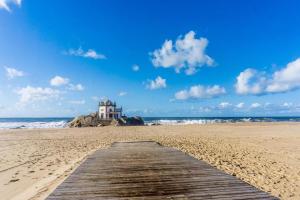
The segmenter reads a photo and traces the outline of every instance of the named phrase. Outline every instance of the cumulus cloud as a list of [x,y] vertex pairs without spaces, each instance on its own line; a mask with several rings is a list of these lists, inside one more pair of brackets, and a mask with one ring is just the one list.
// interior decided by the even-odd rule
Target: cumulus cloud
[[136,72],[139,71],[140,68],[138,64],[137,66],[136,64],[132,66],[132,70]]
[[182,90],[175,93],[175,98],[178,100],[197,99],[204,99],[217,97],[225,94],[226,92],[225,88],[222,87],[218,85],[210,86],[204,87],[206,86],[199,85],[195,85],[197,86],[193,86],[188,90]]
[[260,94],[264,92],[264,88],[266,83],[266,78],[260,73],[253,69],[249,68],[242,72],[241,72],[237,78],[237,81],[235,85],[236,91],[239,94]]
[[293,103],[289,102],[285,102],[281,105],[284,107],[288,107],[288,108],[293,106]]
[[67,78],[65,78],[60,76],[56,76],[54,77],[50,80],[51,87],[52,86],[58,86],[56,87],[60,86],[65,85],[69,83],[69,79]]
[[77,56],[86,58],[99,59],[106,59],[106,56],[100,53],[98,53],[94,50],[93,49],[89,49],[86,51],[84,51],[81,47],[77,49],[69,49],[68,51],[64,52],[64,54],[73,56]]
[[259,95],[271,93],[278,93],[285,92],[293,90],[300,88],[300,58],[296,59],[296,60],[289,63],[282,69],[274,72],[270,77],[266,76],[265,72],[260,72],[254,69],[249,68],[239,74],[235,86],[236,91],[238,94],[245,95],[250,94],[255,95]]
[[19,102],[22,103],[28,103],[36,101],[42,101],[47,100],[53,98],[58,98],[61,92],[58,90],[57,90],[50,88],[34,87],[29,86],[22,88],[16,92],[18,93],[16,94],[20,95],[20,99]]
[[14,4],[20,7],[22,2],[22,0],[0,0],[0,9],[4,9],[9,12],[11,12],[11,10],[9,6],[9,4]]
[[70,79],[64,77],[58,76],[53,77],[50,81],[50,85],[53,86],[57,87],[65,85],[67,85],[66,89],[74,91],[83,91],[85,89],[83,85],[81,84],[74,84],[70,83]]
[[68,90],[69,88],[69,90],[78,91],[83,91],[85,89],[83,85],[79,84],[74,84],[76,85],[72,84],[69,84]]
[[126,94],[128,93],[123,91],[119,93],[119,96],[123,96],[128,95]]
[[240,104],[239,102],[236,106],[236,108],[240,108],[239,109],[243,108],[245,104],[242,102]]
[[153,90],[162,88],[166,88],[167,87],[166,80],[167,79],[163,79],[163,78],[159,76],[154,80],[149,80],[147,86],[148,89]]
[[232,106],[232,104],[228,102],[222,102],[219,104],[219,108],[224,109]]
[[258,108],[262,106],[260,103],[252,103],[250,107],[253,108]]
[[8,79],[13,79],[17,77],[21,77],[25,75],[24,72],[21,71],[14,68],[8,67],[4,67],[6,71],[6,75]]
[[84,105],[85,104],[85,100],[73,100],[68,102],[71,104],[78,105]]
[[299,58],[294,61],[288,63],[286,67],[274,73],[272,79],[266,89],[267,92],[273,92],[271,93],[281,92],[285,92],[291,90],[296,89],[300,87],[300,58]]
[[187,75],[195,74],[199,68],[206,65],[208,66],[212,66],[214,62],[212,58],[206,54],[206,48],[208,44],[208,40],[205,38],[195,38],[195,32],[190,30],[184,37],[180,36],[178,38],[173,44],[173,40],[166,40],[160,49],[156,49],[154,52],[150,53],[153,65],[156,67],[170,68],[173,67],[178,74],[182,69],[183,69]]

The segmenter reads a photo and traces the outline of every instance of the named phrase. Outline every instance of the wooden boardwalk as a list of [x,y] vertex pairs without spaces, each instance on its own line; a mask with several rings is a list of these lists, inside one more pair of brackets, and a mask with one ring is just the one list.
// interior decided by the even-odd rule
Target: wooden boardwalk
[[277,199],[264,192],[261,191],[252,186],[205,163],[183,153],[175,149],[161,146],[154,142],[143,142],[114,143],[111,148],[103,150],[99,150],[89,157],[46,199],[51,200],[60,200],[67,199],[76,200],[80,199],[84,200],[91,199],[157,199],[259,199]]

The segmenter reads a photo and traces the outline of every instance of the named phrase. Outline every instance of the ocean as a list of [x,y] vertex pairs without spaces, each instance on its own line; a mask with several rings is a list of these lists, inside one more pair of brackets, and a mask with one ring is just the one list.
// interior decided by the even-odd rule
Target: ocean
[[0,118],[0,129],[27,129],[46,128],[61,128],[66,127],[68,121],[72,120],[72,118]]
[[[225,123],[248,122],[300,122],[300,117],[144,117],[145,124],[150,125],[154,124],[169,125],[176,125],[197,124]],[[26,129],[59,128],[67,127],[67,123],[73,118],[0,118],[0,129]]]

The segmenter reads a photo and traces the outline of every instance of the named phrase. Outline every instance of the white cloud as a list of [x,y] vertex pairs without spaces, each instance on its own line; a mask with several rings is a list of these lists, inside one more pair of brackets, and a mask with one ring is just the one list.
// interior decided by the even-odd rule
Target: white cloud
[[22,0],[0,0],[0,9],[4,9],[8,11],[9,12],[11,12],[11,10],[9,6],[9,4],[13,4],[12,3],[20,7],[22,2]]
[[17,77],[21,77],[25,75],[24,72],[21,71],[14,68],[6,67],[4,67],[6,71],[6,75],[8,79],[12,79]]
[[258,95],[272,93],[278,93],[285,92],[300,88],[300,58],[287,64],[287,66],[280,70],[274,72],[271,76],[267,77],[264,72],[259,72],[254,69],[249,68],[239,74],[236,84],[235,83],[236,93],[244,95],[249,94]]
[[275,93],[278,92],[284,92],[295,89],[300,87],[300,58],[299,58],[294,61],[288,63],[286,67],[280,70],[275,72],[272,79],[266,89],[267,92]]
[[193,86],[188,90],[182,90],[175,93],[175,98],[178,100],[197,99],[203,99],[217,97],[222,95],[226,93],[226,92],[225,88],[218,86],[220,85],[208,86],[207,87],[200,85],[195,85],[197,86]]
[[293,103],[287,102],[286,102],[282,104],[283,107],[287,107],[288,108],[293,106]]
[[243,108],[245,104],[242,102],[240,104],[239,102],[236,106],[236,108]]
[[60,94],[60,91],[58,90],[53,89],[49,88],[35,87],[28,86],[23,88],[17,91],[17,94],[20,95],[20,103],[27,103],[35,101],[42,101],[47,100],[53,98],[58,98]]
[[229,107],[233,105],[228,102],[222,102],[219,104],[219,108],[224,109]]
[[185,100],[190,98],[190,96],[189,91],[185,90],[182,90],[175,93],[175,99],[180,100]]
[[261,107],[261,104],[259,103],[252,103],[250,107],[253,108],[257,108]]
[[83,91],[85,89],[83,85],[79,84],[74,84],[76,85],[72,84],[69,84],[68,90],[69,88],[69,90],[78,91]]
[[138,64],[137,66],[136,64],[132,66],[132,70],[136,72],[139,71],[140,68]]
[[241,72],[237,78],[237,81],[235,85],[236,91],[239,94],[243,94],[241,95],[248,94],[256,94],[254,95],[261,94],[263,91],[264,93],[265,82],[266,84],[266,78],[263,77],[260,73],[253,69],[249,68],[242,72]]
[[69,79],[67,78],[65,78],[60,76],[56,76],[54,77],[50,80],[51,87],[52,86],[60,86],[65,85],[69,83]]
[[163,78],[159,76],[154,80],[149,80],[149,83],[147,84],[147,88],[151,90],[153,90],[162,88],[166,88],[167,87],[166,80],[167,79],[163,79]]
[[92,49],[88,49],[90,50],[84,51],[81,47],[77,49],[70,49],[66,52],[63,52],[67,55],[83,57],[87,58],[98,59],[106,59],[106,56],[102,54],[98,53],[94,50]]
[[68,102],[71,104],[78,105],[84,105],[85,104],[85,100],[73,100]]
[[199,68],[206,65],[211,67],[214,63],[213,59],[207,55],[205,51],[209,41],[205,38],[198,38],[200,39],[195,38],[195,32],[190,30],[184,37],[180,36],[173,44],[173,40],[166,40],[160,49],[156,49],[153,53],[149,54],[152,56],[152,62],[155,67],[160,67],[167,68],[174,67],[176,72],[179,73],[183,68],[188,76],[189,75],[196,73]]
[[68,83],[71,81],[67,78],[65,78],[60,76],[57,76],[53,77],[50,81],[50,85],[53,86],[59,87],[60,86],[67,85],[67,89],[69,90],[78,91],[83,91],[85,89],[83,85],[81,84],[76,84]]
[[123,96],[128,95],[126,94],[128,93],[123,91],[119,93],[119,96]]

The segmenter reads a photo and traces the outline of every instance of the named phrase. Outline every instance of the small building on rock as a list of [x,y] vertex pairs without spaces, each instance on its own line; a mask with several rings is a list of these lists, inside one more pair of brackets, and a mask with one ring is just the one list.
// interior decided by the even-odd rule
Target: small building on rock
[[98,110],[99,115],[99,119],[103,120],[107,120],[118,119],[122,117],[122,107],[118,108],[117,109],[116,103],[109,100],[104,100],[106,101],[101,101],[99,104],[99,112]]

